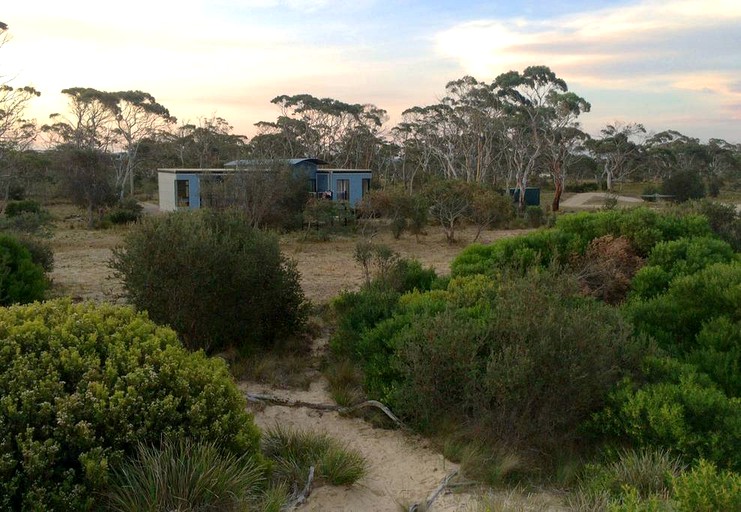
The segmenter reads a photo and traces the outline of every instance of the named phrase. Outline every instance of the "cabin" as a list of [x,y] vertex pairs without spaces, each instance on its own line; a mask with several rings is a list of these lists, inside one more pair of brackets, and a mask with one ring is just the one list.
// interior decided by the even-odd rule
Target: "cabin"
[[340,169],[323,167],[329,163],[317,158],[299,158],[286,160],[236,160],[225,164],[224,168],[204,169],[166,168],[158,169],[159,211],[173,211],[183,209],[199,209],[202,205],[203,184],[210,180],[222,180],[227,176],[238,172],[263,171],[285,165],[289,165],[295,173],[303,175],[307,182],[307,193],[311,196],[336,201],[345,202],[353,208],[369,191],[373,172],[368,169]]

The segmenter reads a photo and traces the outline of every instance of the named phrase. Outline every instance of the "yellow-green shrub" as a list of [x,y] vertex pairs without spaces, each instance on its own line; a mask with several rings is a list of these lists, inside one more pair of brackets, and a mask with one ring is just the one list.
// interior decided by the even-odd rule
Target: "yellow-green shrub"
[[238,455],[258,452],[259,433],[245,409],[244,399],[234,384],[223,361],[207,358],[202,352],[189,353],[182,347],[171,329],[158,326],[131,308],[109,305],[73,304],[68,299],[0,309],[0,510],[85,510],[93,504],[96,493],[107,484],[109,466],[132,453],[137,443],[155,444],[165,437],[178,438],[186,437],[217,441],[226,449]]

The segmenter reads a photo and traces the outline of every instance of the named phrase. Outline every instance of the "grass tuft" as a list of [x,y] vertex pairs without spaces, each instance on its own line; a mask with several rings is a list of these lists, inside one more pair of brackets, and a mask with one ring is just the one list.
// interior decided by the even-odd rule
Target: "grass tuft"
[[135,456],[113,470],[108,491],[105,496],[108,510],[123,512],[132,512],[146,510],[209,511],[241,511],[259,500],[265,485],[264,467],[249,456],[236,456],[223,450],[214,442],[197,442],[188,440],[165,441],[158,448],[139,444]]
[[263,433],[263,451],[266,457],[273,461],[273,475],[280,482],[300,486],[304,484],[311,466],[315,467],[315,481],[336,485],[350,485],[356,482],[367,473],[367,462],[360,453],[347,447],[329,436],[301,430],[291,431],[277,426]]

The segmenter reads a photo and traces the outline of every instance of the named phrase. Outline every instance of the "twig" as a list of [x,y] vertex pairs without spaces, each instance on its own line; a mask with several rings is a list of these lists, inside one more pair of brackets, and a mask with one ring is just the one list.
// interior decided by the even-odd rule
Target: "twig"
[[286,399],[264,394],[256,394],[246,393],[247,400],[251,402],[266,402],[275,405],[290,407],[304,407],[317,410],[330,411],[336,411],[340,413],[350,413],[363,408],[374,407],[379,409],[397,425],[400,429],[407,430],[407,428],[401,421],[387,406],[380,402],[375,400],[369,400],[353,406],[348,407],[331,404],[312,403],[299,400]]
[[437,488],[431,493],[427,499],[424,504],[424,508],[420,510],[420,503],[415,503],[409,508],[409,512],[421,512],[422,510],[426,511],[430,510],[434,502],[443,491],[449,486],[450,480],[458,474],[458,470],[454,470],[445,477]]

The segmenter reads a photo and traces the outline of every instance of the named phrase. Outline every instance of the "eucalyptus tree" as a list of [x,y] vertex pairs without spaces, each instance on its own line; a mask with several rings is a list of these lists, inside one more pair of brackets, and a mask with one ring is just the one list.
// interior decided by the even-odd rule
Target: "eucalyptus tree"
[[553,177],[554,183],[562,189],[565,171],[566,156],[574,142],[578,139],[578,125],[575,120],[579,115],[590,110],[590,104],[576,94],[568,92],[568,84],[546,66],[529,66],[522,73],[512,71],[499,75],[492,84],[503,101],[503,109],[506,115],[505,132],[505,154],[515,186],[519,191],[520,208],[525,206],[525,193],[529,179],[539,168],[548,169]]
[[123,198],[127,180],[129,185],[129,193],[133,195],[134,189],[134,176],[138,161],[138,151],[143,141],[157,136],[177,119],[169,114],[169,110],[155,100],[151,94],[137,90],[135,91],[121,91],[113,93],[116,102],[112,110],[115,120],[115,133],[120,136],[120,144],[123,151],[120,158],[113,159],[116,164],[116,188],[121,198]]
[[[0,192],[3,206],[8,197],[11,187],[18,178],[18,156],[31,146],[37,135],[37,127],[35,121],[26,118],[26,110],[30,102],[41,94],[34,88],[29,86],[13,87],[7,81],[0,84]],[[0,21],[0,48],[7,40],[8,25]]]
[[32,99],[41,95],[35,88],[27,86],[15,88],[7,84],[1,84],[0,89],[0,192],[3,206],[8,199],[12,186],[18,182],[20,169],[19,160],[35,139],[38,131],[35,121],[27,119],[25,115],[26,108]]
[[116,157],[111,159],[114,170],[114,188],[122,199],[127,185],[131,195],[134,189],[134,175],[138,162],[138,153],[142,142],[156,138],[172,123],[176,120],[165,107],[158,103],[151,94],[140,91],[129,91],[107,92],[89,88],[76,87],[65,89],[61,92],[69,97],[69,115],[52,114],[50,117],[53,122],[42,129],[49,135],[51,144],[68,146],[77,149],[116,153]]
[[280,114],[275,122],[262,121],[256,124],[258,131],[251,144],[253,155],[261,157],[280,158],[307,156],[323,159],[339,167],[372,167],[379,154],[379,150],[385,141],[383,127],[388,118],[386,111],[372,104],[351,104],[329,98],[317,98],[307,93],[293,96],[284,95],[278,96],[271,101],[280,107]]
[[215,116],[210,118],[200,118],[197,124],[188,123],[179,126],[165,137],[165,145],[176,159],[177,163],[180,167],[215,168],[223,166],[226,162],[243,158],[247,152],[247,136],[232,133],[233,128],[225,119]]
[[644,150],[639,137],[647,132],[643,125],[638,123],[621,124],[616,122],[605,126],[600,132],[602,137],[592,140],[589,144],[589,148],[595,157],[601,162],[603,169],[602,173],[605,178],[608,191],[613,191],[613,182],[624,180],[640,168]]

